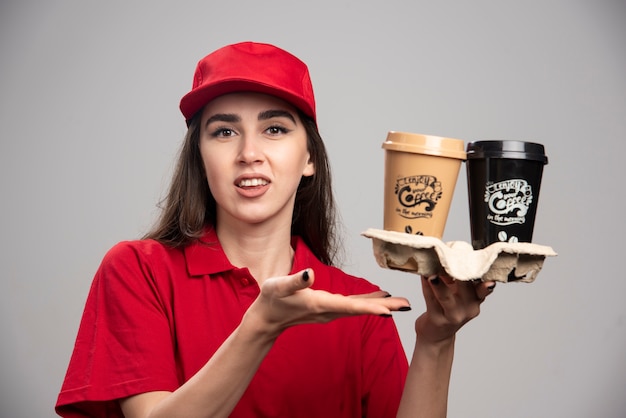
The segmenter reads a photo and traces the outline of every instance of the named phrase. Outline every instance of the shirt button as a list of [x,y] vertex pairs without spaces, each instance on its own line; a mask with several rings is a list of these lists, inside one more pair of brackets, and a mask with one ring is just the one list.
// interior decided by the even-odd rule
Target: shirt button
[[241,280],[241,284],[244,286],[248,286],[250,282],[248,278],[242,278]]

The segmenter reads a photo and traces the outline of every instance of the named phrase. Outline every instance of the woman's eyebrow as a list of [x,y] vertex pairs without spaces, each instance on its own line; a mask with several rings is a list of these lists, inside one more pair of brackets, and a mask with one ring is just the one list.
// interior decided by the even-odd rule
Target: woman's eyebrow
[[224,122],[233,123],[240,122],[241,120],[240,116],[239,116],[235,114],[223,114],[219,113],[221,114],[216,114],[209,117],[205,123],[205,127],[214,122]]
[[276,117],[285,117],[289,119],[295,124],[297,124],[295,117],[289,112],[285,110],[265,110],[267,111],[260,112],[258,116],[258,120],[265,120],[270,119]]

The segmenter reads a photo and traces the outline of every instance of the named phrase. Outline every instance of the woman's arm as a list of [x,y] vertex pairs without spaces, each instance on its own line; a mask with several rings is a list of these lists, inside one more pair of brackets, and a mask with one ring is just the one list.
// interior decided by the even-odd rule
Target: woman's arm
[[309,288],[314,279],[311,269],[289,276],[269,279],[262,283],[261,293],[245,314],[240,324],[199,372],[174,392],[152,392],[136,395],[120,401],[121,408],[126,418],[163,417],[183,416],[188,417],[227,417],[240,399],[276,339],[282,331],[293,325],[318,322],[327,322],[340,317],[364,314],[385,315],[408,304],[407,299],[387,297],[382,292],[362,297],[347,297]]
[[446,417],[449,385],[454,353],[455,334],[466,323],[480,313],[480,305],[493,290],[495,282],[463,282],[440,276],[434,276],[429,278],[422,277],[422,285],[427,311],[416,320],[415,328],[417,335],[413,354],[398,414],[400,418],[411,417]]

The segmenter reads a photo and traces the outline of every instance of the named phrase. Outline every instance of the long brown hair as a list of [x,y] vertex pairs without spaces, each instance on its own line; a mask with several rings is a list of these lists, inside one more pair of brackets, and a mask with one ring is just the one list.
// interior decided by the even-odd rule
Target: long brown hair
[[[210,191],[205,175],[199,147],[200,131],[200,119],[202,112],[198,112],[188,123],[188,130],[183,143],[167,195],[160,204],[162,211],[153,228],[145,235],[143,239],[153,239],[173,247],[182,247],[201,237],[205,228],[210,225],[216,225],[216,202]],[[296,195],[291,228],[292,235],[300,235],[318,259],[329,265],[337,263],[339,240],[337,229],[337,217],[331,181],[331,172],[325,146],[314,120],[299,111],[299,116],[306,130],[308,150],[315,167],[315,175],[301,178]]]

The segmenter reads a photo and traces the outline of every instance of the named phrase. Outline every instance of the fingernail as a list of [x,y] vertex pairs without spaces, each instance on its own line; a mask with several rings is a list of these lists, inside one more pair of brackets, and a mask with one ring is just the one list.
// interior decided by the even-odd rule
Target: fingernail
[[493,291],[495,288],[496,284],[495,283],[491,285],[486,288],[490,291]]
[[393,315],[389,314],[380,314],[381,317],[390,317]]
[[309,274],[308,269],[303,272],[302,277],[303,281],[305,281],[305,282],[309,280]]
[[441,281],[439,277],[437,276],[435,276],[429,279],[432,284],[434,285],[438,285],[440,282]]
[[389,293],[387,293],[384,297],[384,298],[388,298],[393,296]]
[[409,306],[403,306],[397,309],[400,311],[411,311],[412,308]]

